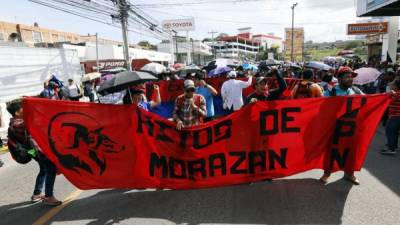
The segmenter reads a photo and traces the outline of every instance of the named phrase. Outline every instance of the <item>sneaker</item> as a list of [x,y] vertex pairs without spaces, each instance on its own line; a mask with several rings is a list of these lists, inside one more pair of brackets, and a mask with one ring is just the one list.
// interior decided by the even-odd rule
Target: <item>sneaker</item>
[[381,154],[384,155],[395,155],[396,153],[396,151],[395,150],[383,149],[382,151],[381,149]]
[[328,183],[329,176],[324,175],[319,179],[319,183],[320,182],[325,185]]
[[0,166],[1,168],[4,164],[4,163],[0,158]]
[[41,201],[46,197],[42,194],[38,194],[36,195],[32,195],[31,198],[31,202],[33,203]]
[[62,201],[60,201],[53,196],[49,197],[45,197],[43,201],[44,204],[46,205],[53,206],[57,206],[62,204]]
[[355,185],[360,185],[360,181],[353,175],[351,176],[346,174],[343,176],[343,180],[344,179],[350,182]]

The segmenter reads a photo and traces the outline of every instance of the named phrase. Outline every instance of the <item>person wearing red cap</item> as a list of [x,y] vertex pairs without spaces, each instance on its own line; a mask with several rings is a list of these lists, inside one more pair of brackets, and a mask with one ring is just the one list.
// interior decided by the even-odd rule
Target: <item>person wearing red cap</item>
[[338,84],[330,89],[331,90],[325,90],[324,92],[324,96],[328,97],[339,96],[346,96],[360,94],[364,94],[360,89],[355,86],[353,86],[353,78],[357,76],[357,72],[356,74],[350,67],[345,66],[340,68],[339,69],[336,75],[336,76],[338,80]]
[[[354,86],[353,85],[353,78],[357,76],[357,72],[356,74],[350,67],[340,67],[337,73],[338,83],[337,85],[331,88],[331,90],[327,90],[324,92],[324,96],[330,97],[338,96],[361,95],[365,94],[360,90],[360,89]],[[360,184],[359,180],[354,176],[354,171],[345,171],[344,178],[345,180],[349,181],[353,184],[358,185]],[[331,171],[329,171],[325,170],[323,175],[320,179],[321,183],[325,184],[327,183],[331,173]]]
[[132,104],[136,105],[140,108],[144,109],[144,110],[148,111],[153,108],[161,104],[161,100],[159,86],[155,84],[153,88],[156,93],[156,99],[153,101],[147,101],[145,98],[145,91],[141,88],[139,88],[131,89],[129,95],[130,93],[131,97]]

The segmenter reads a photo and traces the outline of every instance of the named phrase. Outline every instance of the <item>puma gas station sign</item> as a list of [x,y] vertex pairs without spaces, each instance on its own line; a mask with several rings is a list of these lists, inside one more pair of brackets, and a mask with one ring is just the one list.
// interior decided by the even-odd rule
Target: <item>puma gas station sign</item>
[[190,18],[188,19],[184,19],[170,20],[166,20],[162,21],[162,26],[163,30],[172,31],[191,31],[195,30],[195,25],[194,18]]
[[352,24],[348,24],[347,33],[349,35],[362,35],[382,33],[387,33],[388,31],[388,22],[377,22],[375,23],[362,23]]

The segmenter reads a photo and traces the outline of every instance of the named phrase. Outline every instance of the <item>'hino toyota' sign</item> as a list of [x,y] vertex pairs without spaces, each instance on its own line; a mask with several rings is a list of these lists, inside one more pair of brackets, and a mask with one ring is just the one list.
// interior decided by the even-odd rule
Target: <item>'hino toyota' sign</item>
[[347,34],[350,35],[364,35],[368,34],[387,33],[388,31],[388,22],[377,22],[375,23],[364,23],[352,24],[348,24]]
[[170,20],[166,20],[162,21],[162,26],[163,30],[165,30],[172,31],[170,30],[179,31],[191,31],[195,30],[195,27],[194,18],[189,18],[191,19],[184,19]]

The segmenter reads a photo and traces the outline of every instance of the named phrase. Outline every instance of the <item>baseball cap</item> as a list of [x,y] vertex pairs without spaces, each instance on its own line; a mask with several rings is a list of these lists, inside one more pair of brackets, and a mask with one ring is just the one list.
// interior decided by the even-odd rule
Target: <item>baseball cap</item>
[[356,77],[358,74],[353,71],[350,67],[346,66],[342,67],[340,67],[336,74],[338,78],[339,77],[344,77],[342,76],[349,73],[352,74],[352,77]]
[[230,71],[228,75],[230,78],[236,78],[237,76],[237,75],[236,71]]
[[193,88],[194,90],[195,86],[195,85],[193,81],[188,79],[189,80],[185,80],[184,83],[184,89],[187,90]]

